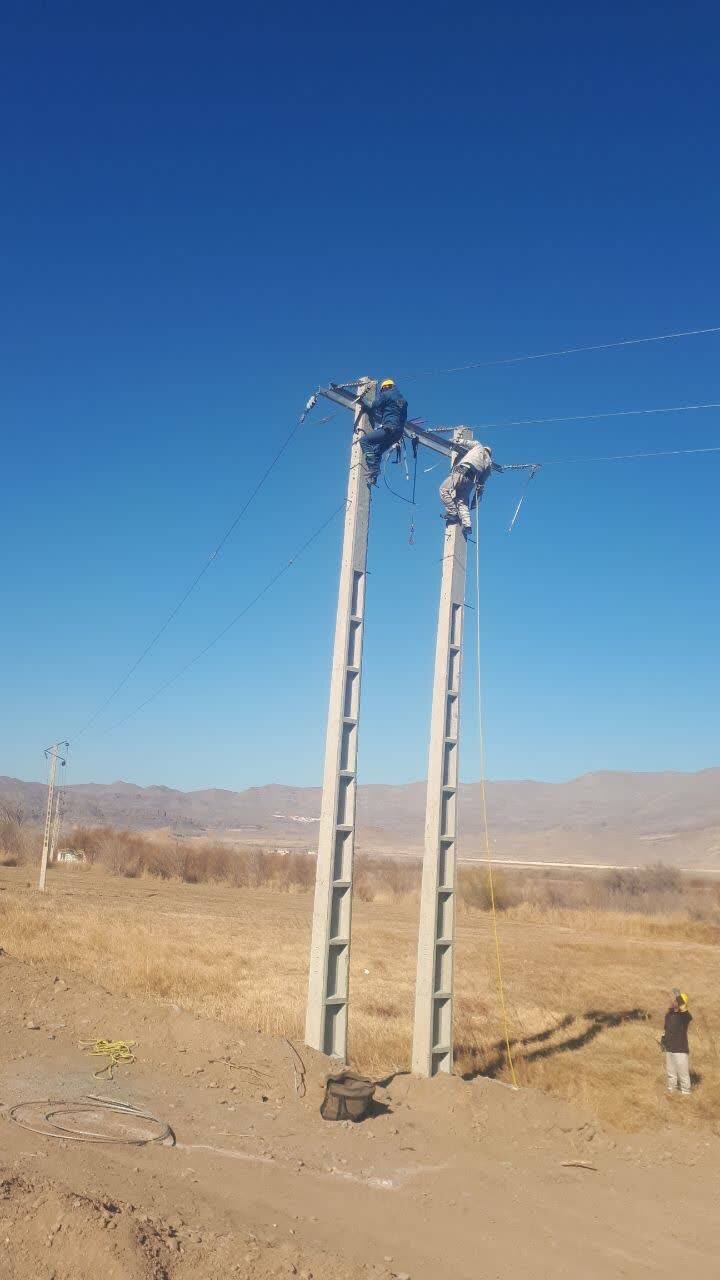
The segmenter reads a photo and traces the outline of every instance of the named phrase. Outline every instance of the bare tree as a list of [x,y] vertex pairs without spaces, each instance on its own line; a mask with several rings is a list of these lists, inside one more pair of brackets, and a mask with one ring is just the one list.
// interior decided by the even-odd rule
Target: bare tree
[[0,817],[15,824],[19,827],[23,825],[26,819],[26,815],[21,801],[4,800],[0,802]]

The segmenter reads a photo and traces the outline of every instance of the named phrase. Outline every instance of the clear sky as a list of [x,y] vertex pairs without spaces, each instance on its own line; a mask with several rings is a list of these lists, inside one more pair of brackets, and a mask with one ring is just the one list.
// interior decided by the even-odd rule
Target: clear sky
[[[447,6],[361,6],[351,26],[335,5],[257,7],[217,4],[39,5],[5,5],[0,17],[2,434],[0,690],[0,774],[44,777],[43,747],[60,736],[72,739],[71,779],[227,787],[320,781],[341,527],[337,519],[266,597],[185,676],[119,729],[110,729],[205,645],[251,598],[343,499],[349,444],[347,418],[305,425],[200,585],[146,660],[86,735],[77,731],[120,679],[204,563],[319,381],[393,373],[427,424],[489,422],[720,401],[720,334],[412,380],[401,375],[495,358],[720,324],[717,70],[720,23],[715,5]],[[521,480],[494,476],[483,504],[484,665],[490,776],[556,779],[595,769],[692,769],[718,764],[718,502],[720,453],[676,458],[549,468],[535,480],[515,532],[506,534]],[[397,782],[424,776],[441,544],[437,469],[419,477],[416,545],[408,546],[408,507],[380,486],[374,501],[360,755],[361,780]],[[541,460],[720,445],[720,412],[709,411],[487,430],[499,460]],[[478,776],[471,652],[466,663],[464,775]]]

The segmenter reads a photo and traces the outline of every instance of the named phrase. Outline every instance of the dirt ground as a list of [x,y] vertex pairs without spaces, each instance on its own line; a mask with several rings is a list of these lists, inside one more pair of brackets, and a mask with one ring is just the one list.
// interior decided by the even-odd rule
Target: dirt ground
[[[600,1130],[592,1118],[555,1099],[486,1079],[421,1081],[399,1073],[378,1090],[376,1115],[358,1125],[324,1122],[318,1113],[328,1061],[298,1045],[305,1068],[305,1097],[297,1061],[286,1040],[235,1030],[171,1006],[111,994],[70,973],[24,964],[4,953],[0,958],[0,1135],[0,1277],[7,1280],[190,1280],[298,1276],[307,1280],[357,1280],[361,1277],[478,1280],[534,1277],[717,1277],[720,1227],[716,1209],[720,1139],[680,1129],[630,1137]],[[176,1145],[94,1145],[39,1136],[15,1125],[6,1114],[18,1102],[40,1099],[81,1099],[90,1093],[129,1101],[168,1121],[176,1133]],[[138,1041],[136,1062],[117,1068],[113,1082],[93,1079],[96,1063],[78,1045],[83,1039],[131,1035]]]
[[[628,1131],[679,1128],[720,1135],[720,992],[717,981],[720,954],[716,926],[665,917],[652,918],[621,913],[533,909],[503,914],[499,926],[513,1059],[519,1083],[580,1107],[611,1127]],[[19,959],[42,966],[57,966],[124,996],[173,1005],[225,1025],[228,1035],[242,1036],[247,1028],[302,1041],[313,894],[166,881],[148,876],[130,880],[89,869],[51,870],[46,894],[39,894],[24,868],[0,868],[0,945]],[[407,1067],[410,1060],[419,905],[413,898],[388,898],[354,903],[350,983],[349,1051],[353,1065],[378,1078]],[[456,1071],[511,1082],[497,989],[496,960],[490,913],[460,908],[457,923],[455,1029]],[[688,1108],[669,1107],[663,1091],[664,1071],[658,1043],[672,985],[690,992],[692,1014],[692,1068],[696,1086]],[[115,1029],[99,1028],[96,1034],[134,1036],[134,1028]]]

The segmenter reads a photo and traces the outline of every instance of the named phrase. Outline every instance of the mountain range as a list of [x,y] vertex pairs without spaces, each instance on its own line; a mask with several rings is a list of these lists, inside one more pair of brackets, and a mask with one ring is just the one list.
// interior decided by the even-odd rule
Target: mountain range
[[[694,772],[633,773],[607,771],[590,773],[559,783],[524,780],[487,782],[486,788],[493,849],[497,856],[566,861],[640,863],[661,860],[681,865],[720,868],[720,767]],[[120,780],[111,784],[81,783],[64,789],[65,831],[74,824],[106,824],[131,828],[169,830],[183,838],[208,836],[276,846],[316,848],[321,789],[271,784],[236,792],[222,789],[183,791],[159,785],[144,787]],[[372,784],[358,787],[358,849],[405,856],[422,851],[425,791],[424,781],[399,785]],[[480,783],[464,783],[460,788],[461,855],[479,856],[484,847]],[[27,821],[39,823],[44,816],[46,785],[0,776],[0,805],[20,806]]]

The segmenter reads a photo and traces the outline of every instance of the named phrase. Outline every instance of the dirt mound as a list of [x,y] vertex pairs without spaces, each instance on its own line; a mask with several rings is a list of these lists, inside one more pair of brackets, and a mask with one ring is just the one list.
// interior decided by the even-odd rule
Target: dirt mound
[[171,1228],[151,1222],[146,1215],[138,1215],[130,1205],[92,1199],[65,1191],[37,1180],[11,1176],[0,1182],[0,1275],[20,1280],[34,1280],[41,1276],[59,1280],[96,1280],[100,1274],[107,1280],[168,1280],[171,1273],[168,1267],[168,1257],[179,1247]]
[[171,1222],[154,1219],[131,1204],[115,1200],[92,1198],[40,1179],[12,1175],[0,1179],[0,1278],[6,1280],[105,1280],[186,1280],[200,1276],[214,1280],[231,1276],[240,1280],[275,1280],[292,1275],[305,1280],[354,1280],[358,1272],[335,1259],[315,1259],[309,1264],[306,1253],[296,1245],[284,1244],[270,1248],[251,1231],[240,1237],[203,1238],[198,1232],[189,1230],[183,1217]]
[[[329,1060],[300,1046],[187,1013],[175,1007],[117,996],[79,977],[0,957],[0,1022],[0,1280],[312,1280],[478,1279],[478,1273],[504,1280],[603,1280],[620,1275],[670,1280],[692,1263],[695,1280],[716,1280],[720,1233],[715,1211],[718,1144],[710,1133],[670,1132],[628,1138],[602,1130],[590,1114],[527,1088],[517,1091],[495,1080],[448,1077],[428,1081],[397,1072],[378,1085],[376,1112],[361,1124],[324,1122],[319,1111]],[[129,1114],[150,1113],[173,1128],[176,1144],[75,1141],[55,1125],[54,1136],[11,1121],[36,1099],[62,1099],[36,1106],[41,1114],[79,1108],[78,1129],[93,1130],[101,1118],[90,1104],[99,1089],[117,1104],[123,1129]],[[83,1043],[96,1034],[137,1038],[136,1056],[99,1085]]]

